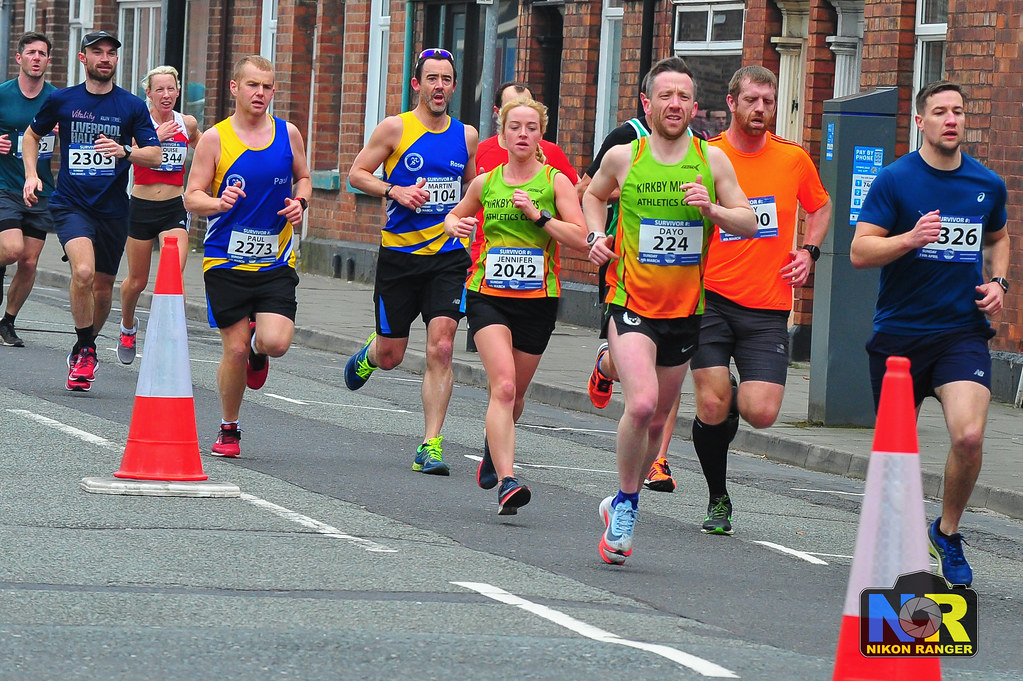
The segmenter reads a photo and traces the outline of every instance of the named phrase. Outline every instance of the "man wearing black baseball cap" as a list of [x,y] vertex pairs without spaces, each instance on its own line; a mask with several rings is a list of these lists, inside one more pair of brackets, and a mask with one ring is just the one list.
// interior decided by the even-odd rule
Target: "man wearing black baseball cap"
[[58,236],[71,265],[70,299],[77,339],[68,357],[67,390],[88,391],[91,387],[97,362],[95,341],[110,311],[114,281],[128,234],[128,198],[126,190],[131,163],[155,168],[161,164],[161,147],[145,102],[113,83],[121,42],[112,34],[101,30],[84,35],[78,57],[86,72],[85,83],[52,92],[23,136],[23,160],[27,171],[23,197],[27,205],[34,205],[42,188],[36,169],[40,138],[59,126],[60,134],[61,165],[55,189],[50,199],[50,210]]
[[114,35],[102,30],[87,34],[83,37],[81,45],[81,52],[84,53],[86,48],[95,44],[103,40],[108,40],[118,49],[122,46],[121,42]]

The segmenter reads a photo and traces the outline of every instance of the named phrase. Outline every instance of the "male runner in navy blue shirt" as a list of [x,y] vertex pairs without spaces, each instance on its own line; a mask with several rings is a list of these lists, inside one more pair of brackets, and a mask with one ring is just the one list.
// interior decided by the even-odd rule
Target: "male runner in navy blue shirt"
[[[1009,263],[1005,181],[959,149],[965,137],[965,97],[959,85],[939,80],[924,87],[917,95],[915,123],[923,135],[919,150],[904,156],[880,171],[870,188],[862,208],[849,254],[855,268],[882,267],[872,336],[867,346],[876,409],[888,356],[902,356],[910,359],[916,407],[929,395],[940,401],[952,444],[946,463],[942,513],[929,527],[928,536],[940,573],[949,585],[971,585],[973,572],[963,553],[959,522],[980,471],[984,430],[990,398],[991,368],[988,340],[995,335],[987,318],[1000,313],[1009,284],[1005,279]],[[985,281],[985,265],[992,278]]]
[[55,229],[71,265],[70,297],[77,338],[68,359],[67,390],[88,391],[95,376],[97,362],[95,341],[110,310],[113,285],[128,234],[128,173],[132,163],[157,168],[161,162],[161,148],[146,105],[141,99],[113,84],[120,43],[110,32],[98,31],[84,36],[78,58],[86,70],[86,82],[52,93],[24,135],[23,154],[25,173],[24,199],[27,205],[34,205],[43,186],[35,170],[40,138],[59,125],[61,162],[56,188],[49,201]]

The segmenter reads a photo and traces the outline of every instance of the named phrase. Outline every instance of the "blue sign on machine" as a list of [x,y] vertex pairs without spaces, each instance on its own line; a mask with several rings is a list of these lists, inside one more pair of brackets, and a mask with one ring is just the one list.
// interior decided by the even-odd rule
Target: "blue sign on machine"
[[834,156],[835,122],[832,121],[827,123],[826,134],[825,161],[832,161]]
[[860,210],[873,181],[883,166],[884,148],[878,147],[855,146],[852,173],[852,185],[849,224],[854,226],[857,222]]

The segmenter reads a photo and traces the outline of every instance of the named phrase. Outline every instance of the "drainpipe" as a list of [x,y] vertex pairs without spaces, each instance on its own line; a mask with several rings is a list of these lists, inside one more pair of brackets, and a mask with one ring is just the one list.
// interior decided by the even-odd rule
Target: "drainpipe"
[[410,0],[406,2],[405,15],[405,36],[402,75],[401,88],[402,86],[402,97],[401,112],[410,110],[410,100],[409,85],[413,60],[414,8],[414,3]]
[[[655,8],[656,0],[643,0],[641,47],[639,69],[639,74],[640,82],[652,66],[652,60],[654,33],[654,26]],[[638,106],[638,116],[644,116],[644,112],[641,102]]]

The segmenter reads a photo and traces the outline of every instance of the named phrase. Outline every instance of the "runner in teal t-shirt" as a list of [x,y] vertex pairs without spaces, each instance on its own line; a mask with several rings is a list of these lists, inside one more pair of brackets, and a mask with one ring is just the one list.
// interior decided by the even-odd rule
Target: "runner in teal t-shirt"
[[37,164],[37,173],[43,184],[39,203],[34,206],[26,206],[22,196],[25,174],[21,151],[24,132],[49,95],[56,87],[44,81],[44,74],[49,63],[51,43],[44,34],[25,33],[19,40],[15,58],[19,66],[19,76],[0,85],[0,299],[3,293],[3,280],[7,265],[17,262],[18,266],[10,286],[5,313],[0,321],[0,340],[4,345],[21,347],[25,344],[15,331],[14,321],[34,285],[36,266],[47,233],[54,231],[46,200],[54,186],[51,164],[54,134],[40,139],[40,152]]

